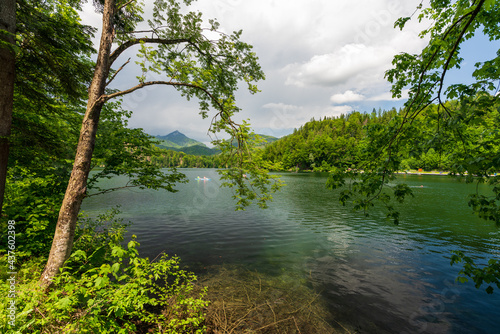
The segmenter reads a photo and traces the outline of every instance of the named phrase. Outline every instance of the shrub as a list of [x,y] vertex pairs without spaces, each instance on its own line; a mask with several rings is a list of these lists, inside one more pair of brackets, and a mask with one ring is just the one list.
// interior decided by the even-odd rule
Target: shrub
[[[44,292],[37,283],[43,268],[43,262],[33,260],[25,264],[18,270],[16,286],[16,328],[10,327],[7,309],[7,300],[10,284],[5,279],[0,286],[0,292],[4,300],[0,307],[0,333],[139,333],[143,332],[166,333],[204,333],[204,310],[209,302],[203,300],[206,290],[197,293],[193,291],[196,278],[194,274],[181,269],[179,258],[163,255],[156,261],[139,257],[138,244],[134,235],[125,247],[120,244],[125,229],[119,220],[113,218],[115,211],[93,221],[88,219],[79,228],[74,250],[63,271],[56,277],[50,290]],[[96,233],[94,227],[105,227]]]

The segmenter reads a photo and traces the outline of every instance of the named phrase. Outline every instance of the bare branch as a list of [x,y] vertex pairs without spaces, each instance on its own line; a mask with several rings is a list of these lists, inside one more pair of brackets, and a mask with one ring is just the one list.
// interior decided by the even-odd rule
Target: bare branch
[[149,30],[145,30],[135,31],[117,31],[116,34],[118,35],[129,34],[146,33],[153,33],[157,32],[153,29]]
[[471,15],[471,16],[464,26],[457,39],[444,66],[443,67],[443,72],[441,76],[440,83],[440,87],[438,92],[438,96],[440,96],[443,88],[443,84],[445,76],[449,67],[449,65],[458,47],[462,41],[464,35],[467,30],[472,23],[475,18],[478,14],[481,8],[485,1],[486,0],[481,0],[474,11],[465,15],[461,18],[467,17],[465,16]]
[[129,63],[131,58],[129,58],[113,75],[110,80],[106,83],[106,86],[108,86],[113,80],[120,71]]

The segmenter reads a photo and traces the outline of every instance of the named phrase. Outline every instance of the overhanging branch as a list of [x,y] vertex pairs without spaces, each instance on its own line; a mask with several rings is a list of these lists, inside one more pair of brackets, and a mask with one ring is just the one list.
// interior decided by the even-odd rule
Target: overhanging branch
[[126,50],[132,46],[142,43],[149,43],[167,45],[172,45],[184,43],[190,43],[190,40],[186,38],[174,39],[152,38],[143,37],[145,38],[140,38],[128,40],[119,46],[111,53],[110,57],[109,66],[111,67],[115,60]]
[[219,110],[224,110],[223,106],[217,98],[211,93],[206,89],[200,86],[193,84],[180,82],[166,81],[149,81],[147,82],[142,82],[135,86],[128,89],[117,92],[111,94],[103,95],[101,98],[105,101],[121,96],[126,95],[140,89],[148,86],[157,85],[162,85],[182,87],[187,87],[192,88],[203,91],[206,95],[210,97],[211,100],[217,104]]

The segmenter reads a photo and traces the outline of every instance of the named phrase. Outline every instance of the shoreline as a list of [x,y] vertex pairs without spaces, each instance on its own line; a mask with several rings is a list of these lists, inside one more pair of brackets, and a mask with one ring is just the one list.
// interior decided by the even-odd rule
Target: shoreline
[[[400,171],[398,172],[394,172],[394,174],[401,175],[430,175],[445,176],[449,176],[450,171],[433,171],[427,172],[421,171],[423,172],[413,171]],[[271,172],[280,173],[284,173],[282,172],[289,173],[330,173],[330,171],[324,171],[318,172],[320,171],[304,170],[300,170],[296,171],[292,170],[271,170]]]
[[439,172],[435,171],[427,172],[417,172],[419,171],[414,172],[410,171],[411,172],[395,172],[395,174],[400,175],[406,175],[404,174],[413,175],[430,175],[445,176],[449,176],[449,172]]

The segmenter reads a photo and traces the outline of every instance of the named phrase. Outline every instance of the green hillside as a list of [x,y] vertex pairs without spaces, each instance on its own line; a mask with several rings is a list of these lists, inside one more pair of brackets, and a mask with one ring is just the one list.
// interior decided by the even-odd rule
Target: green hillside
[[[156,146],[160,148],[174,151],[179,152],[183,152],[190,155],[200,156],[207,155],[207,156],[214,155],[220,153],[220,150],[214,148],[210,148],[201,142],[190,138],[178,131],[176,131],[164,136],[155,136],[158,142]],[[278,138],[272,136],[259,134],[260,137],[266,141],[266,142],[263,146],[274,142],[278,140]]]
[[156,146],[163,149],[171,150],[179,152],[183,152],[190,155],[195,155],[199,156],[204,155],[211,155],[218,154],[219,150],[215,149],[211,149],[201,142],[190,138],[178,131],[176,131],[164,136],[155,136],[158,142]]
[[279,140],[279,138],[273,136],[260,134],[256,134],[266,141],[266,145],[269,144],[273,143],[274,142]]
[[154,136],[161,142],[157,146],[162,147],[160,146],[171,148],[176,148],[178,149],[186,147],[193,146],[197,145],[206,147],[206,145],[196,140],[190,138],[178,131],[176,131],[164,136]]

